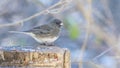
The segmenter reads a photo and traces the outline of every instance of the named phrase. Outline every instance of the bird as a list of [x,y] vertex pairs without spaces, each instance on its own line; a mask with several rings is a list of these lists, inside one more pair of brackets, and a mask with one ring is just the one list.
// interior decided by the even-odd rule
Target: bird
[[11,33],[18,33],[25,34],[30,36],[34,39],[39,43],[45,45],[54,45],[54,41],[57,40],[60,34],[61,28],[63,26],[63,22],[59,19],[54,19],[49,22],[49,23],[41,25],[42,26],[35,27],[27,31],[19,32],[21,31],[8,31]]

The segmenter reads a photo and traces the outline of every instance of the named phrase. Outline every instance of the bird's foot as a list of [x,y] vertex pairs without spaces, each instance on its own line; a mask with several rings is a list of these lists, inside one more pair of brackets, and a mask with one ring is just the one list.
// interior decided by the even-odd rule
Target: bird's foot
[[48,44],[44,43],[40,43],[40,45],[46,46]]
[[43,43],[39,45],[48,46],[55,46],[55,44],[53,43]]
[[47,45],[51,46],[55,46],[55,44],[53,43],[51,43]]
[[47,46],[55,46],[55,44],[53,43],[46,43]]

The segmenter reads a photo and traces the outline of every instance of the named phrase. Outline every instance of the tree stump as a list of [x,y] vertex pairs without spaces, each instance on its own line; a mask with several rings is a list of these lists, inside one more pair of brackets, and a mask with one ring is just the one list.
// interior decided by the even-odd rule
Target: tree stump
[[41,46],[37,47],[27,46],[22,47],[16,46],[17,47],[13,46],[15,47],[0,47],[0,68],[5,67],[9,68],[10,66],[10,68],[13,67],[19,67],[17,68],[21,67],[36,68],[69,68],[71,67],[70,60],[70,51],[68,49],[56,47],[57,46]]

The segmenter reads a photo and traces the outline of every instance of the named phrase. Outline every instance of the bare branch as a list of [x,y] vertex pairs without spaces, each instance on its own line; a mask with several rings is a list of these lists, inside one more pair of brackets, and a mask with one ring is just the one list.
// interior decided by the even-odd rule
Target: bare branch
[[0,24],[0,28],[4,27],[11,26],[21,25],[27,21],[28,21],[34,18],[43,14],[47,14],[50,13],[51,14],[58,13],[64,10],[67,5],[72,1],[70,0],[60,0],[59,2],[53,5],[45,10],[42,11],[31,16],[27,18],[13,23],[5,24],[1,25],[3,24]]

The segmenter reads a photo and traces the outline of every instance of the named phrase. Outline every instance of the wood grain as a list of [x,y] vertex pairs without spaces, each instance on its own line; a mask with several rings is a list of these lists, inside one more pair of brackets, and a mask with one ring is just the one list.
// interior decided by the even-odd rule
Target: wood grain
[[15,46],[17,47],[0,47],[0,68],[3,67],[25,67],[38,68],[36,67],[45,68],[69,68],[71,67],[70,60],[70,52],[69,50],[64,48],[60,48],[56,46],[43,46],[35,47],[29,46],[19,47]]

